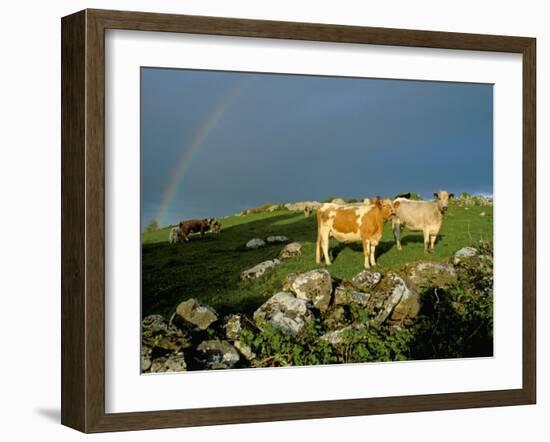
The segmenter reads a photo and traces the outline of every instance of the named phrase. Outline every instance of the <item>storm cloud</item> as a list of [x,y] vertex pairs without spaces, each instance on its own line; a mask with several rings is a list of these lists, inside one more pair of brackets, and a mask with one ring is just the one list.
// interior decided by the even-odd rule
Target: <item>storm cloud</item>
[[321,200],[331,197],[360,198],[377,195],[388,196],[411,191],[429,197],[441,187],[455,193],[463,192],[492,194],[493,172],[493,86],[485,84],[395,80],[146,68],[141,70],[141,219],[142,225],[155,217],[163,226],[184,218],[226,216],[268,202],[276,203],[303,200]]

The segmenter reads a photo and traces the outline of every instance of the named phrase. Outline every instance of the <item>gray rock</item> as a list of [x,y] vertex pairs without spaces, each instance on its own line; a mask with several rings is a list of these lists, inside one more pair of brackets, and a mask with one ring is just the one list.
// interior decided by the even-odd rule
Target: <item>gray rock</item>
[[394,273],[388,273],[387,278],[388,282],[385,288],[385,299],[375,319],[379,323],[385,322],[391,315],[391,319],[396,321],[405,319],[407,317],[411,318],[417,316],[420,310],[420,299],[418,293],[407,286],[405,282],[401,277]]
[[322,312],[326,311],[330,303],[332,288],[332,279],[330,273],[325,269],[318,269],[297,275],[291,285],[291,288],[298,298],[311,301],[314,306]]
[[407,276],[412,283],[420,287],[446,287],[456,282],[457,280],[457,275],[456,270],[453,265],[447,263],[435,262],[420,262],[407,266],[406,270]]
[[283,282],[282,287],[283,285],[283,291],[290,292],[292,292],[292,285],[296,279],[299,275],[300,274],[296,272],[292,272],[292,273],[287,274],[284,279]]
[[357,288],[362,291],[368,292],[375,288],[381,280],[382,276],[379,272],[373,272],[368,270],[364,270],[356,275],[352,278],[351,283]]
[[181,330],[172,324],[167,322],[163,316],[159,315],[150,315],[142,320],[142,345],[149,347],[158,347],[170,351],[181,350],[190,346],[190,337]]
[[464,247],[457,251],[454,255],[453,262],[455,265],[459,264],[462,260],[476,256],[478,254],[478,250],[472,247]]
[[334,305],[346,305],[357,304],[363,306],[367,306],[368,302],[371,297],[370,293],[361,292],[356,290],[352,287],[341,285],[335,289],[334,296]]
[[331,307],[325,312],[323,317],[324,323],[328,329],[337,329],[347,325],[346,314],[345,308],[340,305],[336,305]]
[[142,345],[141,350],[141,368],[142,372],[145,372],[149,370],[152,364],[151,357],[152,353],[152,349],[151,348],[144,345]]
[[176,309],[176,312],[178,316],[202,330],[206,329],[219,318],[215,310],[211,307],[200,303],[195,298],[190,298],[190,299],[179,304]]
[[166,332],[168,328],[168,324],[165,318],[161,315],[157,314],[153,314],[146,317],[142,320],[142,332],[148,331],[154,333],[162,332]]
[[153,360],[150,369],[151,373],[172,372],[186,371],[187,367],[184,357],[183,352],[177,352],[161,357],[157,358]]
[[256,357],[256,355],[251,349],[248,345],[244,344],[240,341],[235,341],[233,344],[234,346],[239,352],[243,357],[249,361],[253,361]]
[[282,262],[278,259],[274,259],[272,260],[268,260],[261,263],[253,267],[242,272],[240,276],[241,280],[256,279],[264,275],[267,270],[276,266]]
[[482,217],[486,216],[486,213],[485,212],[481,212],[480,215]]
[[334,198],[331,202],[332,204],[345,205],[346,203],[346,201],[344,199],[340,198]]
[[328,342],[333,345],[337,345],[341,344],[345,342],[347,336],[349,336],[350,332],[357,331],[361,331],[365,329],[365,326],[361,324],[357,325],[350,325],[336,330],[330,331],[322,335],[320,339]]
[[254,312],[254,319],[259,323],[264,321],[279,329],[283,334],[296,336],[303,330],[304,326],[314,318],[309,308],[309,304],[307,300],[296,298],[292,293],[284,292],[279,292],[270,298]]
[[286,245],[281,251],[279,255],[279,259],[283,260],[301,256],[303,252],[303,246],[298,242],[293,242],[291,243]]
[[255,249],[263,247],[266,245],[265,241],[259,238],[255,238],[250,240],[246,243],[246,247],[251,249]]
[[322,205],[320,202],[314,201],[300,201],[302,202],[288,203],[283,206],[288,210],[294,212],[302,212],[307,208],[311,209],[309,210],[314,210],[318,208]]
[[200,343],[197,347],[197,353],[199,361],[207,368],[212,369],[226,369],[231,368],[241,359],[238,352],[233,345],[226,341],[212,340],[208,340]]
[[231,341],[238,340],[241,332],[243,328],[243,316],[240,314],[234,314],[229,316],[225,322],[224,327],[226,334],[226,338]]
[[266,238],[267,243],[272,243],[270,244],[277,243],[281,243],[286,242],[290,239],[288,237],[281,235],[278,235],[274,236],[270,236]]

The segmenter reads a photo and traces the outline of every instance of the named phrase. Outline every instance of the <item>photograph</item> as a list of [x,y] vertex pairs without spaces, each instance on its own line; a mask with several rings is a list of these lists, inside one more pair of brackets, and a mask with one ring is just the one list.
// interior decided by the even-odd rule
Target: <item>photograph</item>
[[141,66],[140,71],[141,374],[146,375],[170,372],[288,367],[493,357],[493,128],[494,84],[480,83],[170,68]]

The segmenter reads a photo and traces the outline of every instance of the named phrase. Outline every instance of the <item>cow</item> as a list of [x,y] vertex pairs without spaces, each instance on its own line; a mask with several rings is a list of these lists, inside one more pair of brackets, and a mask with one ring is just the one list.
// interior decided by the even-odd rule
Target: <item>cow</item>
[[216,220],[212,218],[207,218],[205,219],[200,219],[184,220],[179,223],[179,230],[182,237],[184,241],[189,241],[188,234],[199,232],[202,239],[207,231],[208,232],[219,233],[221,229],[221,224]]
[[375,250],[382,236],[384,225],[395,214],[395,210],[401,203],[393,203],[390,199],[382,200],[376,198],[369,204],[339,205],[328,203],[322,205],[317,211],[317,224],[316,263],[321,265],[321,252],[327,265],[331,264],[329,253],[329,240],[331,236],[341,242],[362,242],[364,254],[364,267],[368,269],[376,265]]
[[422,231],[424,238],[424,252],[427,253],[434,250],[435,241],[442,225],[444,215],[448,208],[449,200],[455,195],[444,190],[440,190],[434,194],[435,199],[430,201],[418,201],[400,197],[394,199],[394,204],[399,202],[400,204],[396,211],[396,215],[392,220],[392,228],[394,237],[398,250],[402,250],[400,238],[401,229],[406,229],[412,231]]
[[169,243],[172,244],[179,242],[183,240],[180,229],[179,227],[174,227],[170,230],[169,239]]

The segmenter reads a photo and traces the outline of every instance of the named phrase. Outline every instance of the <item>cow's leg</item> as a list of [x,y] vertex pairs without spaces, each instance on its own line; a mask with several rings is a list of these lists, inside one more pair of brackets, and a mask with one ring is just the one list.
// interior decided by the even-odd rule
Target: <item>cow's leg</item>
[[326,234],[323,235],[322,246],[323,253],[325,260],[326,265],[331,265],[331,261],[329,253],[329,235],[327,231]]
[[430,237],[430,247],[431,251],[434,251],[434,247],[437,236],[437,234],[431,234]]
[[423,231],[424,241],[424,253],[429,253],[429,248],[428,250],[430,240],[430,236],[429,231],[425,230]]
[[370,245],[370,263],[372,266],[376,266],[377,264],[375,258],[375,252],[377,244],[371,242]]
[[364,256],[364,267],[367,269],[371,268],[370,267],[370,261],[369,263],[370,257],[370,253],[371,248],[370,241],[368,240],[364,240],[363,242]]
[[322,240],[320,232],[319,232],[317,236],[316,247],[316,264],[321,264],[321,244]]
[[399,221],[395,220],[392,220],[392,228],[394,237],[396,244],[398,250],[402,250],[402,248],[400,240],[400,229],[401,227]]

